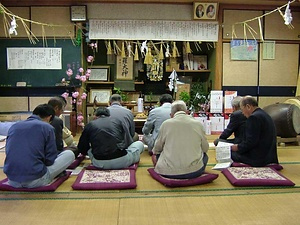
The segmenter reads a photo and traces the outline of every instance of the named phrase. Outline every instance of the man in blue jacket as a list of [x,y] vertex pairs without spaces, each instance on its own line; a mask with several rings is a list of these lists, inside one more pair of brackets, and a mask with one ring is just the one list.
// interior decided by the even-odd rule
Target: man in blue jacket
[[236,162],[241,162],[256,167],[265,166],[272,163],[278,163],[277,148],[276,133],[276,129],[274,123],[272,119],[265,111],[258,107],[256,99],[250,96],[247,96],[242,99],[240,104],[242,112],[247,118],[245,128],[245,134],[244,138],[241,143],[231,146],[232,154],[232,160]]
[[6,157],[4,165],[4,173],[7,175],[9,184],[16,188],[34,188],[47,185],[52,182],[53,179],[61,173],[74,161],[75,157],[73,152],[69,150],[63,151],[58,155],[55,138],[54,128],[49,124],[55,115],[54,108],[47,104],[37,105],[32,114],[27,120],[18,122],[11,127],[8,132],[6,146]]

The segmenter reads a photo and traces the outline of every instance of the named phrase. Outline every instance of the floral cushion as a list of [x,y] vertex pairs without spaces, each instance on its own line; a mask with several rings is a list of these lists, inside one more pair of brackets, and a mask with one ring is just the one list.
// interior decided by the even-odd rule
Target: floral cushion
[[237,186],[294,186],[295,184],[290,180],[274,169],[269,167],[232,167],[222,170],[222,172],[232,185]]
[[[268,167],[272,168],[276,170],[282,170],[283,168],[283,166],[279,164],[274,163],[266,165],[266,167]],[[238,162],[233,162],[231,166],[232,167],[251,167],[250,165]]]
[[164,185],[168,187],[179,187],[192,186],[196,185],[205,184],[211,182],[216,179],[217,179],[218,175],[219,174],[215,174],[205,173],[200,176],[196,178],[190,179],[172,179],[164,177],[154,171],[154,168],[149,168],[148,171],[153,179],[157,180],[159,182]]
[[133,169],[123,169],[119,170],[82,170],[79,174],[72,187],[75,190],[94,190],[115,189],[133,189],[137,187],[136,180],[136,171]]

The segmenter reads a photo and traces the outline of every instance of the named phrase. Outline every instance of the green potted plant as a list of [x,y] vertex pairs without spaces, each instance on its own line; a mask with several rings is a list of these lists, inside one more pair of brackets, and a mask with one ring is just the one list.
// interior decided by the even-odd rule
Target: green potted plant
[[179,99],[185,102],[188,108],[190,105],[190,100],[191,98],[189,93],[185,91],[182,91],[179,95]]
[[190,96],[191,96],[190,101],[191,106],[193,107],[195,112],[201,111],[205,111],[206,106],[204,105],[208,104],[207,94],[205,90],[204,91],[204,86],[203,82],[196,82],[191,85],[191,89]]
[[120,95],[122,99],[123,102],[127,102],[128,100],[128,94],[120,90],[122,89],[115,87],[114,87],[113,91],[114,89],[115,93]]

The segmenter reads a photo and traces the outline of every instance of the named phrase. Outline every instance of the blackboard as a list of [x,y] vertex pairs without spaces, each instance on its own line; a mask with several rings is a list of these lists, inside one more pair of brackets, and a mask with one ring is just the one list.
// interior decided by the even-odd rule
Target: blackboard
[[[81,50],[80,46],[74,46],[72,41],[69,39],[47,39],[47,43],[41,40],[35,44],[31,44],[28,39],[0,39],[0,87],[15,87],[17,82],[26,82],[27,87],[52,87],[61,82],[62,78],[68,79],[66,72],[68,68],[72,68],[73,73],[70,85],[78,86],[79,81],[75,79],[76,74],[78,70],[81,66]],[[62,48],[62,70],[54,69],[47,70],[41,69],[29,69],[7,70],[7,48],[12,47],[23,47],[38,48],[45,47],[45,43],[47,44],[46,46],[52,48]]]

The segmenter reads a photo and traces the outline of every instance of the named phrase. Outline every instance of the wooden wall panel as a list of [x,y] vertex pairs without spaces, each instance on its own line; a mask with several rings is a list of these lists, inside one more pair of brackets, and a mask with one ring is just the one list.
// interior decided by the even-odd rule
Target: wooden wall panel
[[[244,11],[238,10],[224,10],[223,33],[223,39],[232,39],[232,25],[237,22],[241,22],[250,19],[263,15],[263,11],[258,11],[242,10]],[[237,36],[237,38],[244,39],[244,29],[242,25],[235,25],[235,32]],[[259,30],[259,26],[257,20],[256,21],[252,21],[248,23],[248,24],[258,33],[254,35],[256,39],[260,39]],[[249,39],[253,39],[252,35],[247,31],[247,38]]]
[[103,4],[88,4],[88,8],[87,12],[88,14],[88,18],[99,19],[115,19],[119,20],[128,19],[142,20],[140,19],[165,20],[193,20],[193,4],[153,4],[144,2],[146,3],[140,4],[117,3]]
[[[29,104],[30,111],[33,111],[36,106],[40,104],[48,103],[48,102],[51,97],[30,97]],[[66,105],[65,111],[72,111],[72,105],[70,104],[71,102],[71,97],[69,97],[68,100],[67,107]]]
[[230,44],[228,43],[223,43],[223,86],[257,86],[258,78],[258,61],[232,61],[230,58]]
[[[275,60],[264,60],[262,56],[260,58],[260,65],[259,86],[297,86],[297,82],[299,65],[299,44],[275,44]],[[261,46],[261,56],[263,50]]]
[[[72,22],[70,20],[70,8],[68,7],[32,7],[31,10],[31,18],[33,21],[37,21],[41,23],[60,25],[59,27],[55,26],[51,27],[47,26],[44,26],[45,34],[46,37],[70,37],[70,36],[74,37],[74,26]],[[43,26],[35,24],[33,24],[32,27],[32,31],[35,35],[39,37],[43,36],[43,29],[42,31]]]
[[[13,14],[25,19],[30,19],[30,8],[28,7],[8,7],[10,8],[6,8]],[[17,30],[17,36],[14,34],[11,35],[11,38],[20,37],[27,37],[24,27],[20,20],[18,20],[16,21],[18,26],[16,30]],[[0,37],[6,37],[3,22],[4,22],[3,17],[3,15],[1,15],[0,18],[0,25],[1,23],[0,30]],[[10,18],[7,16],[6,18],[8,19],[9,25],[10,27],[10,22],[11,22]],[[28,22],[24,23],[30,28],[30,24]],[[8,32],[7,30],[7,34],[8,36]]]
[[269,105],[277,103],[284,103],[286,100],[292,98],[290,97],[259,97],[258,100],[259,103],[259,107],[263,108]]
[[294,29],[289,29],[284,23],[284,21],[282,17],[278,12],[274,13],[271,14],[265,17],[265,39],[282,40],[300,40],[300,12],[293,12],[292,10],[292,18],[293,16],[292,24],[294,27]]
[[0,108],[0,112],[23,112],[28,111],[28,98],[26,97],[0,97],[0,103],[1,107]]

